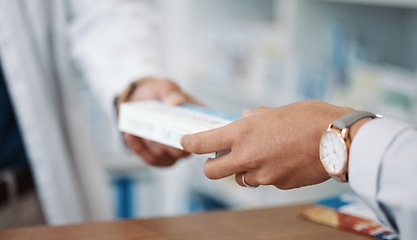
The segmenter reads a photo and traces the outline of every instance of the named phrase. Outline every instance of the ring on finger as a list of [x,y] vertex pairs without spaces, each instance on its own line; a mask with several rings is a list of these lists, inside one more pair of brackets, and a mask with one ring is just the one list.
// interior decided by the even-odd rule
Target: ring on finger
[[259,185],[255,186],[249,185],[247,182],[246,184],[245,177],[246,172],[245,171],[242,175],[242,182],[244,186],[250,189],[254,189],[258,187],[259,187]]

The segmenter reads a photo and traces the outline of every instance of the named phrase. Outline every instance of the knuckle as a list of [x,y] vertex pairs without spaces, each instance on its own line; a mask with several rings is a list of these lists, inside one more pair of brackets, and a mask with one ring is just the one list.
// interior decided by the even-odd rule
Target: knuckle
[[257,159],[249,158],[248,159],[247,157],[243,159],[243,163],[242,164],[244,168],[248,170],[252,170],[257,169],[259,165]]
[[247,138],[250,134],[251,130],[250,128],[250,124],[248,124],[248,121],[241,121],[239,122],[235,122],[238,124],[237,127],[234,128],[232,133],[234,137],[237,141],[238,142],[242,140]]
[[321,100],[311,100],[309,103],[312,105],[317,105],[325,103]]
[[193,140],[189,142],[190,149],[189,150],[194,153],[201,153],[202,145],[202,141],[198,138],[194,138]]
[[306,101],[303,101],[299,103],[299,107],[302,109],[308,110],[309,109],[314,108],[315,110],[316,106],[321,106],[319,105],[323,104],[323,101],[319,100],[310,100]]
[[273,179],[270,174],[264,174],[258,177],[257,178],[259,184],[264,185],[269,185],[273,184]]
[[259,166],[259,160],[256,158],[248,157],[250,156],[246,154],[242,154],[239,158],[241,161],[241,163],[242,167],[248,170],[254,170],[258,168]]
[[302,102],[305,103],[303,104],[307,106],[311,106],[320,105],[324,103],[324,102],[320,100],[308,100],[310,101],[306,101]]
[[238,164],[242,166],[244,169],[249,170],[254,170],[258,169],[261,164],[261,159],[246,151],[242,151],[242,152],[237,155],[239,156],[236,156],[236,160],[237,158],[239,162]]

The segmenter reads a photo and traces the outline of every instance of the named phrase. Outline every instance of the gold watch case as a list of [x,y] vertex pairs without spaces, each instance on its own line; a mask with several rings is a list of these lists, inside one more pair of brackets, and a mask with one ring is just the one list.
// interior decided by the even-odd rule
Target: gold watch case
[[[333,126],[331,123],[323,135],[320,141],[320,159],[325,169],[329,174],[333,178],[339,181],[344,182],[348,182],[348,166],[349,152],[351,141],[348,136],[349,136],[349,128],[340,129]],[[337,153],[343,155],[342,162],[340,162],[340,158],[336,164],[342,164],[341,170],[335,170],[334,163],[332,167],[329,163],[327,157],[331,157],[325,155],[324,148],[329,147],[324,145],[324,142],[328,134],[334,134],[337,140],[342,147],[344,153]],[[337,144],[336,142],[332,144]],[[332,160],[335,161],[335,159]]]

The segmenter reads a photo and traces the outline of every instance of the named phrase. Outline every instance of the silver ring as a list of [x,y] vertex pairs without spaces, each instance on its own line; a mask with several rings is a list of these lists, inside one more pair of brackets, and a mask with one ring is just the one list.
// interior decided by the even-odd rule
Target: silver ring
[[246,173],[245,171],[242,175],[242,182],[244,186],[250,189],[254,189],[258,187],[259,187],[259,185],[255,186],[250,185],[246,183],[245,178],[245,173]]

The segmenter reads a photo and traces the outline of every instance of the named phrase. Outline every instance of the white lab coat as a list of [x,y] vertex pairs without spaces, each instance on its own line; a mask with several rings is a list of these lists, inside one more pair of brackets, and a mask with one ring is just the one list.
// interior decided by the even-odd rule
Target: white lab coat
[[87,84],[109,115],[113,115],[113,99],[128,83],[141,77],[162,74],[155,44],[154,28],[156,18],[145,3],[137,1],[111,0],[0,0],[0,53],[6,80],[22,133],[45,216],[49,224],[62,224],[93,220],[108,219],[112,216],[108,183],[103,166],[95,149],[86,118],[80,95],[81,78],[86,80]]
[[364,124],[358,132],[352,142],[349,160],[349,181],[353,190],[360,195],[363,199],[375,212],[379,220],[385,225],[399,233],[401,240],[416,239],[417,233],[417,187],[415,178],[417,166],[417,130],[416,126],[392,120],[384,119],[375,119]]

